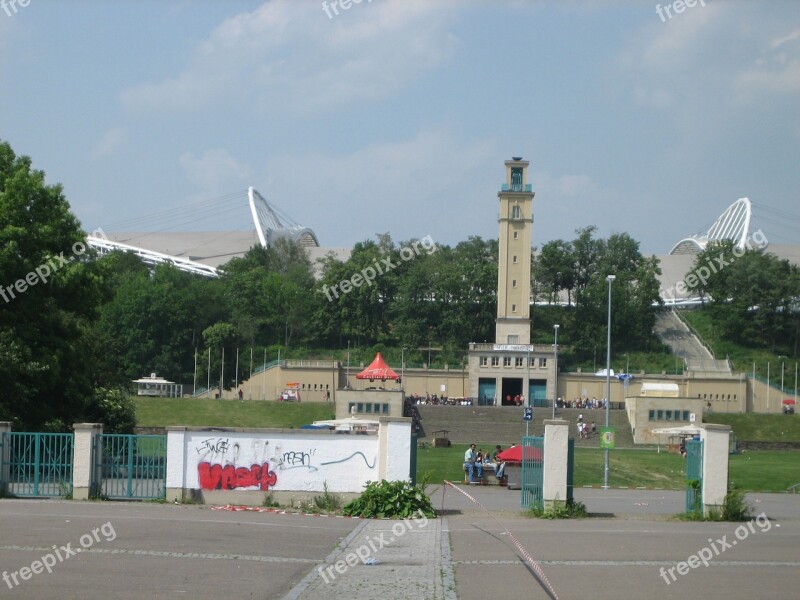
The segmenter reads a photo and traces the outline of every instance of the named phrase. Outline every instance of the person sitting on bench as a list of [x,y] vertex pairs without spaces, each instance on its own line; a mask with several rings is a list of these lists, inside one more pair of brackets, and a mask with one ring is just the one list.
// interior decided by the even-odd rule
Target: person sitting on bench
[[482,480],[483,472],[483,468],[482,463],[476,463],[476,444],[472,443],[465,453],[464,458],[464,466],[467,470],[469,477],[469,481],[472,482],[476,481],[474,477],[474,470],[477,465],[478,476],[478,480]]

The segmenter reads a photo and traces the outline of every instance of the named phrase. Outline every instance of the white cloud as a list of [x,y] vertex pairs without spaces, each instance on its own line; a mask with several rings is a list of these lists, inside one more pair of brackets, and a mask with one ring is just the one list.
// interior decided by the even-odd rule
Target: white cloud
[[762,52],[762,56],[737,74],[734,85],[739,100],[745,103],[773,95],[790,95],[800,93],[800,28],[785,35],[765,43]]
[[90,159],[95,162],[112,154],[118,149],[128,143],[128,130],[123,127],[116,127],[106,131],[102,138],[94,145],[90,152]]
[[290,0],[274,0],[249,13],[243,13],[223,22],[197,48],[181,72],[158,82],[150,82],[122,91],[121,100],[127,110],[185,110],[243,101],[260,112],[281,108],[300,111],[332,110],[346,102],[385,97],[421,72],[434,68],[449,57],[455,42],[445,28],[452,1],[394,0],[356,4],[332,20],[327,17],[320,4]]
[[225,149],[206,150],[200,157],[188,152],[180,156],[179,163],[187,178],[203,192],[214,192],[231,189],[249,184],[253,172],[248,165],[239,162]]

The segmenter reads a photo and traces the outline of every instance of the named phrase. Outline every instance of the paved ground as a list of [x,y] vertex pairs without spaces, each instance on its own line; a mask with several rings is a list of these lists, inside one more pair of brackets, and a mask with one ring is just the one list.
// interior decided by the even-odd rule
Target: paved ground
[[672,310],[658,312],[654,330],[661,340],[671,348],[675,354],[686,359],[688,370],[695,372],[715,372],[730,373],[730,367],[727,361],[715,360],[711,353],[674,312]]
[[[512,535],[538,562],[559,598],[619,599],[645,596],[650,600],[673,598],[796,598],[800,596],[800,495],[756,494],[748,499],[769,517],[747,524],[675,522],[667,517],[682,510],[683,493],[662,491],[579,489],[575,494],[593,514],[608,515],[569,522],[528,519],[520,515],[519,493],[496,487],[458,487],[486,506],[489,515],[456,490],[431,490],[435,507],[444,506],[445,517],[436,520],[376,521],[268,513],[215,511],[207,507],[131,503],[12,500],[0,500],[0,571],[7,573],[11,585],[0,580],[0,598],[40,599],[58,597],[93,599],[122,598],[245,598],[298,600],[360,598],[388,600],[415,599],[549,599],[542,580],[523,562]],[[57,555],[51,574],[20,571],[46,555]],[[679,573],[677,563],[689,560],[700,566]],[[357,557],[375,558],[379,564],[365,565]],[[67,557],[83,543],[87,550]],[[701,556],[711,555],[704,567]]]

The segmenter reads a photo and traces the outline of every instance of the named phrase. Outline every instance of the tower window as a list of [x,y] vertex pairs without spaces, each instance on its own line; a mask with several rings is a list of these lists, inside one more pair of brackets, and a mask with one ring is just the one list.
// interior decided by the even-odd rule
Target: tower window
[[519,233],[520,232],[514,231],[513,234],[513,239],[518,239]]
[[516,312],[516,304],[512,304],[511,309],[512,312]]
[[515,288],[517,287],[517,280],[515,279],[513,280],[512,281],[512,287]]
[[519,336],[517,335],[508,335],[508,344],[511,345],[517,345],[519,342]]
[[523,188],[523,173],[521,167],[511,167],[511,191],[521,192]]
[[521,219],[521,210],[519,206],[515,204],[512,208],[512,213],[511,218],[514,219]]
[[518,260],[518,258],[515,254],[512,259],[513,264],[517,264]]

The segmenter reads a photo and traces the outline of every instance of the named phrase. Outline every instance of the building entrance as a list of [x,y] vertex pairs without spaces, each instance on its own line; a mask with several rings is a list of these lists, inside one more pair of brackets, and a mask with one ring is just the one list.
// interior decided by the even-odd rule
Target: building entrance
[[504,378],[502,380],[502,405],[507,406],[515,406],[519,403],[514,399],[523,394],[523,382],[522,378]]

